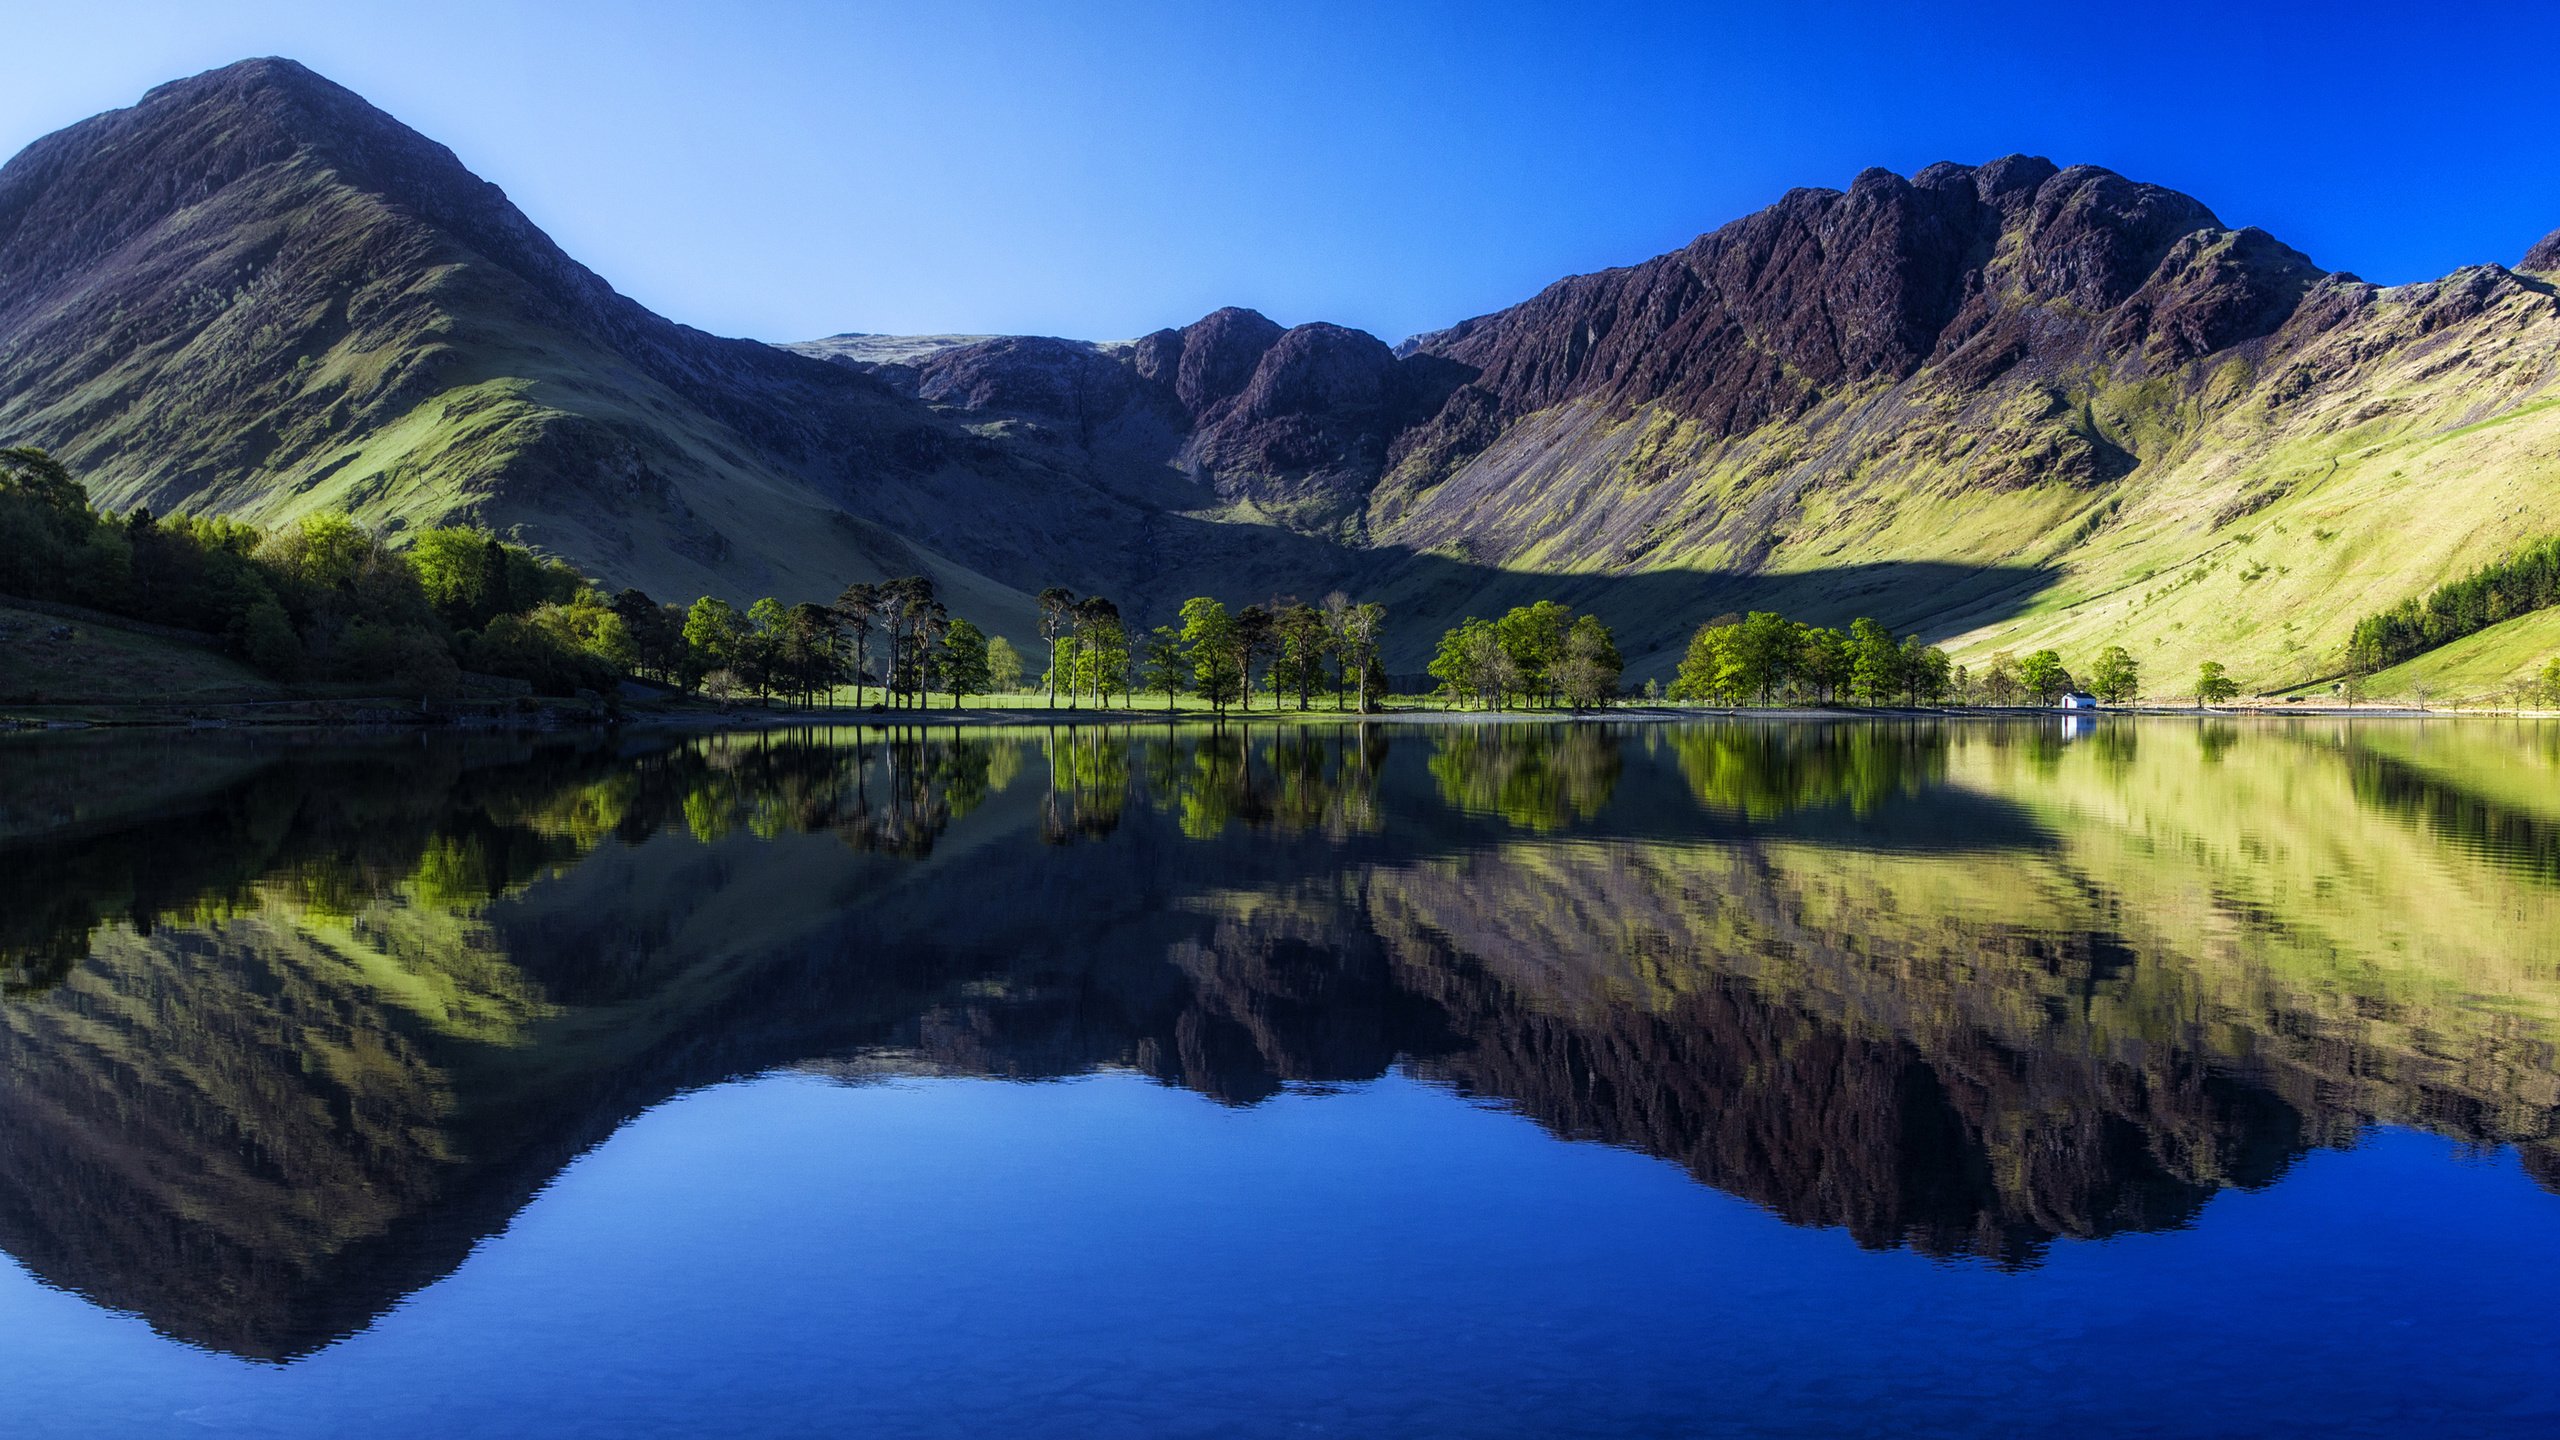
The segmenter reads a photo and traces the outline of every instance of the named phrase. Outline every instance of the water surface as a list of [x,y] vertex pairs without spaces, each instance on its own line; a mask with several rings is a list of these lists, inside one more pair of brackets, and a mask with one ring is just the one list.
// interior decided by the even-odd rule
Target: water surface
[[0,1329],[14,1357],[0,1419],[12,1434],[1133,1434],[2548,1434],[2560,1426],[2560,729],[2504,724],[2144,722],[1158,729],[951,734],[850,730],[614,743],[91,735],[0,745]]

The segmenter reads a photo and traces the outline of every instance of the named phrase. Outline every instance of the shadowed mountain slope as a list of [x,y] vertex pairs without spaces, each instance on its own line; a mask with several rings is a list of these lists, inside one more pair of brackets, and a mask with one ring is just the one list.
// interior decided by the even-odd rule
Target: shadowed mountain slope
[[2217,657],[2254,685],[2292,684],[2334,671],[2353,621],[2550,530],[2560,478],[2560,235],[2502,266],[2386,290],[2337,273],[2173,190],[2030,157],[1861,175],[1845,190],[1805,189],[1643,264],[1562,280],[1521,304],[1392,347],[1359,331],[1229,309],[1132,340],[848,335],[781,348],[688,330],[616,294],[445,149],[291,61],[257,59],[188,79],[37,142],[0,170],[0,438],[62,453],[107,504],[278,518],[337,508],[392,532],[471,519],[659,596],[827,598],[849,580],[914,569],[938,575],[960,611],[1023,638],[1031,593],[1052,583],[1111,594],[1148,624],[1193,592],[1242,601],[1350,589],[1391,605],[1390,663],[1415,670],[1433,634],[1460,615],[1560,592],[1612,620],[1639,675],[1666,669],[1687,629],[1717,612],[1764,605],[1829,622],[1868,612],[1965,650],[2130,643],[2161,682]]
[[[2228,227],[2197,200],[2101,170],[2015,156],[1986,165],[1866,172],[1846,191],[1802,190],[1654,261],[1559,282],[1524,304],[1405,342],[1389,359],[1326,325],[1288,329],[1234,310],[1126,345],[1007,339],[945,345],[890,365],[833,353],[986,430],[1072,454],[1095,471],[1182,476],[1197,514],[1272,522],[1358,548],[1381,591],[1442,618],[1448,586],[1418,580],[1430,560],[1486,575],[1697,576],[1699,601],[1617,616],[1652,669],[1697,617],[1740,604],[1783,603],[1810,619],[1883,611],[1976,651],[2056,642],[2075,653],[2120,640],[2172,672],[2218,656],[2270,686],[2334,670],[2353,619],[2547,531],[2556,512],[2560,304],[2540,277],[2484,265],[2429,284],[2383,289],[2323,269],[2258,229]],[[1920,588],[1883,595],[1839,577],[1897,565],[2041,576],[2003,604],[1966,611]],[[1177,349],[1210,355],[1174,382],[1159,355]],[[2549,239],[2525,258],[2525,272],[2560,266]]]

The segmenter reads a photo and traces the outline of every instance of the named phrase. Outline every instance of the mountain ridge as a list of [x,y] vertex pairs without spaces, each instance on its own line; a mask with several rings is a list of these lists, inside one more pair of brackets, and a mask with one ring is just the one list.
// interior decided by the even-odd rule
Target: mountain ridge
[[[2201,201],[2101,169],[2020,156],[1802,189],[1652,260],[1562,279],[1519,304],[1396,343],[1324,321],[1287,327],[1237,307],[1127,341],[846,335],[783,346],[714,337],[653,314],[580,265],[450,151],[290,60],[208,71],[38,141],[0,171],[0,435],[63,453],[109,506],[222,511],[270,521],[338,508],[389,532],[469,520],[656,593],[827,599],[844,581],[915,569],[938,576],[962,612],[1026,638],[1033,591],[1055,583],[1112,594],[1149,619],[1194,592],[1240,601],[1349,588],[1390,604],[1394,662],[1413,669],[1440,625],[1547,594],[1605,614],[1641,673],[1662,673],[1690,626],[1733,608],[1781,608],[1813,621],[1869,613],[1978,657],[2000,648],[2128,642],[2165,670],[2220,657],[2264,687],[2319,678],[2354,619],[2540,532],[2551,513],[2560,305],[2535,271],[2560,268],[2560,231],[2520,262],[2387,289],[2320,267],[2259,229],[2227,226]],[[2413,453],[2454,467],[2403,484]]]

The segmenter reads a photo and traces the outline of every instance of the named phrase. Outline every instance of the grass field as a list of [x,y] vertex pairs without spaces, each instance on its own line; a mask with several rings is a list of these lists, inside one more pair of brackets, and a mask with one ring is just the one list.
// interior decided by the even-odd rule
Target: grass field
[[2432,701],[2503,700],[2505,687],[2515,680],[2537,678],[2546,663],[2560,653],[2560,607],[2520,616],[2420,655],[2375,674],[2367,684],[2368,693],[2378,697],[2408,696],[2423,688]]
[[284,690],[234,660],[207,649],[88,620],[73,621],[0,606],[0,702],[30,704],[219,703],[279,698]]

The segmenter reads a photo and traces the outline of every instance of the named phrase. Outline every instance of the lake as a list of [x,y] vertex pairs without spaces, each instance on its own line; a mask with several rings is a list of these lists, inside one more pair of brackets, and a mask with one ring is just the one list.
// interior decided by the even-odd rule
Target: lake
[[2560,727],[2509,721],[2036,719],[800,732],[621,740],[104,733],[0,741],[0,1311],[9,1435],[162,1435],[2553,1435],[2560,1418]]

